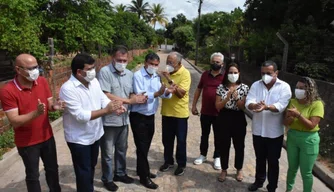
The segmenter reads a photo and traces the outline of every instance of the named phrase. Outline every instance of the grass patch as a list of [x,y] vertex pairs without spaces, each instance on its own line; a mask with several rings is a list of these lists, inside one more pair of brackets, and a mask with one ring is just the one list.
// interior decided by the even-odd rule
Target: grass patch
[[13,128],[11,128],[7,131],[6,131],[0,135],[0,160],[4,159],[3,158],[3,155],[10,150],[10,149],[15,147],[14,138],[14,132]]

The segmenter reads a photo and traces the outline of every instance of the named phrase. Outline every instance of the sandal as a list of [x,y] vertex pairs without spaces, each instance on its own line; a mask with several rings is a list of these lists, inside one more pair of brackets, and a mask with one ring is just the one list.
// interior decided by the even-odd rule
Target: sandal
[[243,175],[242,170],[237,170],[236,176],[236,180],[239,182],[241,182],[243,179]]
[[220,182],[224,182],[226,180],[227,172],[226,170],[222,170],[220,176],[218,178],[219,183]]

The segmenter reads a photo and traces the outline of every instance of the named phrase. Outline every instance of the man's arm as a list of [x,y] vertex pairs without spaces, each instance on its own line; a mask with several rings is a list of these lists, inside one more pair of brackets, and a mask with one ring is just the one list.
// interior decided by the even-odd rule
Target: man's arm
[[268,106],[267,108],[272,112],[279,113],[283,113],[288,105],[292,95],[290,86],[288,84],[284,84],[286,85],[280,91],[280,96],[279,101],[273,104]]
[[202,91],[202,89],[198,88],[197,88],[194,94],[194,96],[192,104],[192,113],[193,115],[197,115],[199,114],[197,108],[197,103]]
[[14,129],[21,126],[26,124],[30,122],[41,115],[42,114],[43,114],[45,109],[41,109],[39,108],[29,113],[21,115],[19,115],[18,109],[15,109],[7,111],[5,113],[10,123],[13,127]]

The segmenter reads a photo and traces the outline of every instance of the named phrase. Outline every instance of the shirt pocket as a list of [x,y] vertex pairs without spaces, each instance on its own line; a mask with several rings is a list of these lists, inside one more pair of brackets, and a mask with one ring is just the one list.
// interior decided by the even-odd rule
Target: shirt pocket
[[133,89],[131,84],[127,83],[125,83],[124,86],[124,91],[127,96],[129,96],[129,94],[133,92],[132,89]]
[[120,92],[120,88],[121,88],[119,84],[119,83],[114,82],[114,83],[111,84],[111,93],[114,94],[118,94]]

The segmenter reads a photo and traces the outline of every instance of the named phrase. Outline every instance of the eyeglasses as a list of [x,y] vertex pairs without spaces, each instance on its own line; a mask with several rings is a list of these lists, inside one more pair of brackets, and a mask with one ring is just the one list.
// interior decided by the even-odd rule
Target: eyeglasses
[[21,66],[17,66],[20,68],[25,70],[32,71],[39,68],[39,65],[37,65],[32,67],[26,68]]
[[167,65],[173,65],[173,63],[171,62],[166,62]]

